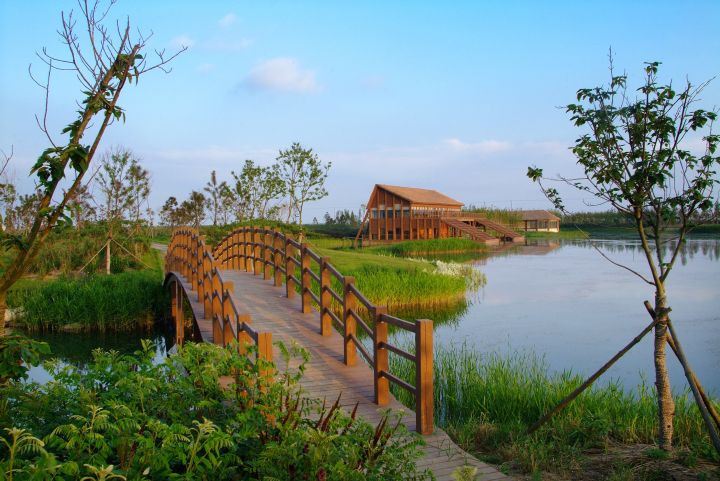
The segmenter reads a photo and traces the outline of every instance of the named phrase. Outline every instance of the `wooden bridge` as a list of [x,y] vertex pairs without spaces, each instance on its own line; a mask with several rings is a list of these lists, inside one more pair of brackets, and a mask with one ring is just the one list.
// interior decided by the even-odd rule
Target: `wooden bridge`
[[[272,340],[296,341],[313,355],[300,384],[310,398],[334,400],[342,392],[342,405],[353,406],[359,402],[358,413],[368,422],[377,424],[381,418],[378,408],[412,411],[395,400],[388,389],[391,382],[415,395],[414,417],[406,418],[406,427],[422,435],[427,444],[423,449],[426,456],[417,463],[420,468],[429,468],[439,480],[450,480],[457,468],[467,465],[477,468],[482,480],[510,479],[464,452],[442,431],[433,425],[433,323],[429,319],[410,322],[388,315],[386,307],[373,305],[355,286],[353,277],[342,276],[327,257],[318,256],[308,243],[299,243],[290,235],[265,227],[246,227],[234,230],[212,249],[193,228],[175,229],[165,257],[165,284],[170,288],[179,344],[183,345],[183,298],[187,298],[192,310],[195,342],[212,342],[223,346],[234,340],[257,344],[259,355],[271,360],[280,354]],[[414,382],[409,383],[392,374],[388,363],[390,354],[401,356],[415,364],[416,372]],[[415,353],[408,352],[388,342],[388,325],[414,333]],[[372,347],[368,348],[357,337],[357,327],[366,333]],[[368,313],[372,321],[370,326],[361,318],[360,312]],[[342,288],[333,290],[333,279]],[[359,350],[362,362],[357,362]]]

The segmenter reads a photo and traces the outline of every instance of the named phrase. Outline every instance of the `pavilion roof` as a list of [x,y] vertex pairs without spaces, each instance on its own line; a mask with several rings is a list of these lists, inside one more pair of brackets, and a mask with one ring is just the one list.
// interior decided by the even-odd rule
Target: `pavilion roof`
[[522,210],[522,221],[545,220],[560,220],[560,218],[549,212],[545,210]]
[[376,186],[407,200],[412,203],[417,204],[447,205],[460,207],[465,204],[449,197],[434,190],[415,188],[395,186],[380,184]]

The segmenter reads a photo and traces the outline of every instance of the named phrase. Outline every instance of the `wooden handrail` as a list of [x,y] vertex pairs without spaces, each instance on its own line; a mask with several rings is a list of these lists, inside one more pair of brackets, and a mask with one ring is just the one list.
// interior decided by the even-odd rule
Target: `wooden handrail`
[[[248,226],[238,228],[225,235],[214,248],[206,245],[205,238],[194,228],[178,228],[173,232],[165,259],[165,273],[176,271],[187,278],[193,290],[197,291],[198,301],[205,305],[204,317],[213,323],[213,341],[226,345],[229,339],[249,338],[258,345],[262,356],[272,358],[272,333],[258,333],[250,325],[250,316],[240,314],[234,300],[232,284],[224,281],[223,269],[243,270],[273,282],[276,287],[282,286],[284,278],[287,298],[295,297],[295,286],[300,286],[303,313],[311,313],[313,301],[318,307],[320,318],[320,334],[332,335],[332,322],[339,328],[344,339],[344,363],[355,366],[357,349],[374,371],[375,402],[380,405],[389,403],[389,381],[416,395],[417,430],[424,435],[433,432],[433,366],[432,321],[420,319],[414,323],[388,315],[386,307],[375,305],[358,290],[353,277],[343,276],[327,257],[322,257],[312,250],[308,243],[299,243],[290,235],[268,227]],[[416,367],[415,387],[389,372],[388,353],[400,356],[414,363]],[[415,355],[387,342],[388,324],[415,334]],[[369,336],[373,345],[372,355],[356,336],[357,325]],[[356,312],[357,301],[371,314],[372,329]],[[332,289],[331,282],[333,276],[343,285],[342,295]],[[181,311],[177,288],[172,311],[177,316]],[[319,263],[320,273],[316,274],[311,267],[313,261]],[[319,284],[319,296],[313,290],[313,280]],[[342,316],[336,314],[337,303],[342,306]],[[296,276],[296,265],[300,275]]]

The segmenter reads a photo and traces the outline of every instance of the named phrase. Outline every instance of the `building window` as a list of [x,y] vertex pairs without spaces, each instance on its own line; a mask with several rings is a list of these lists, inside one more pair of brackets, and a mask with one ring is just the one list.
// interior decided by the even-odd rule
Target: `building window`
[[401,216],[401,204],[395,204],[395,218],[400,218]]
[[528,221],[528,229],[536,230],[537,228],[537,221],[533,221],[535,220],[531,221]]
[[548,221],[539,221],[539,227],[542,228],[548,228]]
[[372,234],[371,238],[373,239],[371,240],[378,240],[378,234]]
[[378,212],[377,208],[371,208],[371,219],[377,219],[378,217]]
[[410,218],[410,207],[408,206],[404,207],[403,208],[403,218]]
[[393,231],[392,229],[387,232],[388,238],[388,240],[393,240],[394,238]]
[[384,228],[380,228],[380,240],[386,240],[386,229]]
[[396,228],[395,233],[395,237],[397,240],[401,239],[401,228]]
[[435,228],[434,231],[434,238],[439,238],[439,229]]
[[418,236],[417,229],[413,229],[412,232],[412,238],[413,240],[417,240]]
[[426,229],[420,229],[419,231],[421,241],[422,239],[423,241],[426,237]]
[[550,228],[557,228],[557,221],[550,221],[549,226],[550,224]]
[[385,218],[386,211],[385,210],[385,205],[383,204],[382,203],[379,207],[380,220]]
[[391,208],[387,210],[387,218],[389,219],[393,218],[393,211]]

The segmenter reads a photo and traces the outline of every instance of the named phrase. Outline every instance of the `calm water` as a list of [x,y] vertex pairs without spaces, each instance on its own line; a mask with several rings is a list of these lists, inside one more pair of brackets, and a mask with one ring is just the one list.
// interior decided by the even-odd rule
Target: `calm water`
[[[81,370],[92,360],[92,350],[100,348],[106,350],[114,350],[126,355],[130,355],[142,349],[141,340],[150,339],[156,344],[155,353],[155,362],[161,363],[167,354],[167,350],[173,346],[174,340],[172,333],[168,330],[141,330],[80,333],[58,332],[54,333],[28,332],[22,332],[27,336],[37,340],[47,342],[52,352],[47,358],[57,358],[66,365],[72,365]],[[43,383],[49,381],[52,377],[41,367],[41,366],[30,368],[28,382],[33,381]]]
[[[508,346],[530,348],[546,356],[552,370],[572,369],[587,374],[592,374],[652,322],[642,301],[654,302],[654,290],[635,275],[608,262],[586,240],[561,239],[527,242],[531,245],[502,248],[486,259],[469,261],[487,275],[487,284],[468,308],[464,308],[454,319],[436,326],[435,343],[471,343],[479,350],[508,351]],[[667,303],[673,309],[671,317],[688,360],[702,384],[720,396],[720,239],[694,239],[688,241],[667,281]],[[621,378],[627,388],[634,388],[645,371],[650,382],[654,381],[653,356],[653,337],[651,332],[600,379]],[[614,261],[644,274],[650,271],[637,240],[633,239],[595,239],[600,250]],[[671,380],[678,387],[686,385],[683,370],[668,347],[668,367]]]

